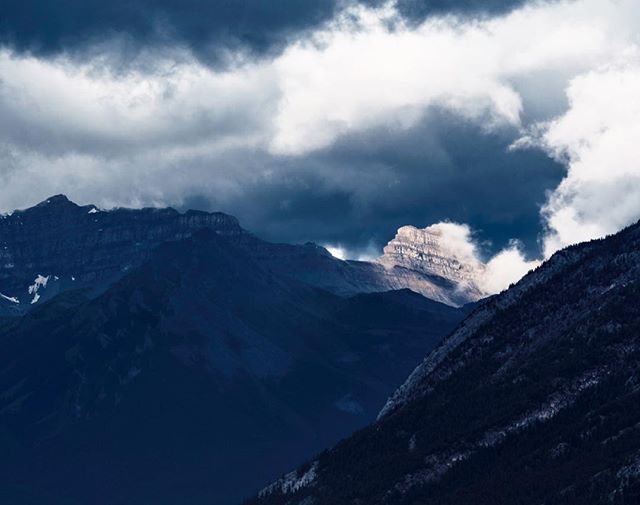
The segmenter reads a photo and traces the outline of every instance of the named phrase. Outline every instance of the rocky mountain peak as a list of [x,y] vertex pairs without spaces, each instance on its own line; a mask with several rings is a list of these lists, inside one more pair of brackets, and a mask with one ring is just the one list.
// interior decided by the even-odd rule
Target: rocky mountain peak
[[[94,205],[79,206],[64,195],[60,194],[48,198],[33,207],[4,215],[0,218],[0,294],[5,295],[0,301],[0,315],[5,304],[12,312],[29,310],[33,305],[43,302],[60,292],[70,289],[89,288],[100,291],[145,260],[151,250],[163,242],[184,239],[200,229],[209,229],[221,235],[239,238],[246,234],[235,217],[216,212],[212,213],[195,211],[181,213],[171,208],[157,208],[101,210]],[[40,278],[48,281],[39,283]]]
[[42,207],[56,205],[69,205],[78,206],[69,200],[66,195],[62,194],[58,194],[52,196],[48,198],[36,205],[36,207]]
[[484,264],[478,260],[472,247],[465,241],[456,236],[455,230],[450,230],[448,223],[441,223],[421,229],[411,226],[404,226],[398,229],[396,236],[384,248],[384,254],[377,261],[388,268],[398,266],[447,279],[459,283],[472,283],[476,281],[484,269]]
[[68,199],[66,195],[58,194],[47,198],[32,207],[22,210],[17,210],[12,213],[17,216],[24,215],[53,216],[76,213],[79,210],[85,208]]

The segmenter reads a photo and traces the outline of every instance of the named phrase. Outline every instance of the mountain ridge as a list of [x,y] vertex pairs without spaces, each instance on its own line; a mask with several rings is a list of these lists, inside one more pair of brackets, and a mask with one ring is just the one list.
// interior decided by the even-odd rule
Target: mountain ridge
[[465,284],[443,276],[444,272],[422,271],[388,263],[353,261],[343,261],[333,257],[325,248],[312,243],[301,245],[270,243],[243,229],[235,217],[219,212],[212,213],[192,210],[181,213],[171,208],[157,208],[101,210],[94,205],[79,206],[63,195],[55,195],[30,208],[3,215],[0,221],[0,314],[8,315],[25,313],[35,305],[69,289],[89,288],[95,296],[122,277],[128,270],[141,264],[155,247],[164,241],[184,239],[203,227],[228,238],[248,254],[273,270],[341,295],[409,288],[430,298],[456,307],[481,298],[483,293]]

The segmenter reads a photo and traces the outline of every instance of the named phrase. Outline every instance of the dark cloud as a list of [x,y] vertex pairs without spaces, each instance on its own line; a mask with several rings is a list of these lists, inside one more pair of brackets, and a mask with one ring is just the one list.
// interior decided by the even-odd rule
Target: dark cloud
[[[119,52],[135,55],[140,48],[150,46],[168,49],[178,44],[186,46],[204,61],[221,63],[228,49],[242,48],[255,56],[275,53],[291,38],[331,18],[345,2],[340,0],[280,0],[273,2],[262,0],[220,0],[204,2],[199,0],[115,0],[108,2],[101,0],[9,0],[3,3],[0,19],[0,44],[9,46],[18,51],[26,51],[43,56],[64,52],[78,56],[84,55],[87,50],[102,42],[114,39],[120,40]],[[523,0],[399,0],[399,10],[406,18],[418,21],[432,13],[493,13],[520,5]],[[359,0],[366,5],[380,5],[384,0]]]
[[416,21],[420,21],[433,14],[450,14],[476,15],[499,14],[516,8],[529,0],[398,0],[397,5],[399,11],[405,18]]
[[20,50],[27,50],[41,55],[67,51],[83,51],[85,44],[115,37],[124,37],[134,44],[164,45],[180,41],[201,56],[214,56],[218,45],[233,47],[239,45],[246,46],[256,52],[263,52],[282,43],[291,32],[304,29],[331,17],[336,9],[335,0],[280,0],[276,3],[257,0],[203,2],[198,0],[116,0],[109,2],[102,0],[69,0],[54,2],[43,0],[14,1],[3,9],[0,25],[2,41]]
[[[521,239],[528,253],[535,256],[539,254],[538,235],[541,231],[539,210],[546,197],[546,192],[556,187],[564,174],[564,168],[539,151],[509,151],[508,147],[517,133],[511,130],[491,133],[446,113],[432,111],[427,119],[412,129],[404,131],[379,129],[341,138],[334,146],[321,152],[293,159],[265,159],[258,164],[278,166],[277,176],[262,175],[249,177],[242,182],[243,192],[232,199],[212,200],[201,194],[188,197],[183,206],[222,210],[236,214],[245,226],[272,240],[303,242],[308,240],[345,246],[353,252],[365,252],[370,246],[377,250],[392,237],[398,227],[409,223],[420,227],[444,220],[468,223],[479,232],[478,240],[492,242],[485,244],[486,253],[496,252],[512,238]],[[241,171],[242,161],[236,159],[234,175],[256,173],[255,170]]]
[[[557,186],[565,170],[540,151],[508,151],[518,132],[512,128],[491,131],[442,111],[430,110],[421,122],[408,129],[382,127],[342,135],[330,146],[298,156],[277,156],[266,151],[265,143],[256,142],[255,147],[214,147],[245,137],[267,135],[279,103],[277,85],[262,80],[229,103],[227,88],[220,88],[219,104],[211,102],[218,87],[201,85],[202,96],[183,97],[173,103],[169,83],[157,109],[164,114],[151,120],[170,122],[171,128],[148,128],[149,118],[123,122],[123,129],[103,128],[100,121],[110,121],[110,115],[81,103],[77,110],[54,111],[42,119],[38,104],[20,107],[10,93],[0,105],[0,177],[7,179],[22,170],[25,176],[13,178],[12,194],[35,199],[34,191],[67,192],[82,203],[153,204],[220,210],[236,215],[246,227],[271,240],[339,244],[355,252],[379,248],[404,224],[424,226],[443,220],[463,221],[479,231],[479,240],[490,240],[486,253],[497,251],[511,238],[520,238],[532,256],[538,252],[537,237],[541,230],[539,211],[548,191]],[[87,50],[109,52],[112,43],[134,55],[142,48],[160,49],[186,46],[202,60],[216,63],[226,49],[241,47],[257,57],[275,53],[290,39],[331,18],[345,3],[340,0],[255,0],[210,2],[155,0],[78,1],[13,0],[0,12],[0,43],[45,57],[64,52],[82,58]],[[406,18],[418,22],[430,14],[480,15],[508,11],[524,1],[399,0],[398,9]],[[540,93],[539,81],[552,82],[535,76],[515,83],[541,101],[524,110],[526,122],[547,118],[564,105],[562,93]],[[95,176],[78,178],[78,173],[87,171]],[[367,0],[369,6],[383,0]]]

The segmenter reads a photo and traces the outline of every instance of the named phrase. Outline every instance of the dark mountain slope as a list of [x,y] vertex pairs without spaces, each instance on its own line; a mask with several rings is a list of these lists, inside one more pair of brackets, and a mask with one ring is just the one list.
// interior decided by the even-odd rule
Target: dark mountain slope
[[408,291],[339,297],[307,285],[262,265],[226,237],[205,229],[188,238],[163,244],[142,263],[97,297],[85,290],[66,291],[0,329],[0,451],[0,501],[15,504],[125,504],[232,503],[251,493],[309,455],[371,421],[385,399],[415,365],[416,358],[431,348],[461,320],[463,311],[431,301]]
[[640,285],[640,225],[634,225],[614,236],[564,249],[509,290],[481,305],[419,366],[388,403],[376,423],[320,455],[316,460],[276,483],[250,503],[335,505],[362,504],[448,504],[452,505],[505,504],[640,504]]

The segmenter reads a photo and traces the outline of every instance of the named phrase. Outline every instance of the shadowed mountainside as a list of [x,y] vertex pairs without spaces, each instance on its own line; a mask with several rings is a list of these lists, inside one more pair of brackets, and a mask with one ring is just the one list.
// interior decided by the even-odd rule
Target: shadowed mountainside
[[248,503],[266,505],[434,504],[449,505],[627,504],[640,502],[640,283],[640,223],[613,236],[562,250],[510,289],[481,305],[426,358],[389,400],[376,423],[359,432],[272,485]]
[[421,357],[461,320],[464,311],[425,299],[409,290],[343,297],[315,288],[269,267],[225,235],[203,229],[186,238],[163,243],[138,265],[97,296],[89,288],[68,290],[36,306],[23,317],[10,319],[0,331],[0,461],[0,499],[9,504],[116,504],[236,503],[314,452],[372,421],[385,400]]

